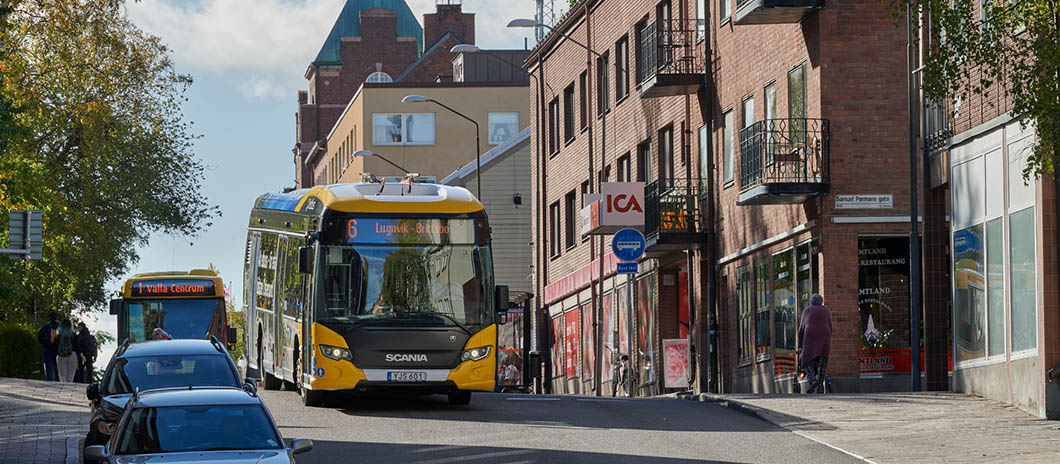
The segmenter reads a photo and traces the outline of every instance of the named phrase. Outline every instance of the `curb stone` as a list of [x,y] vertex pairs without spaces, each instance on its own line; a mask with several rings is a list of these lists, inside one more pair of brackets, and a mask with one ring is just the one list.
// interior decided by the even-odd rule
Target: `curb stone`
[[770,410],[755,406],[736,400],[730,399],[720,395],[705,393],[700,393],[699,395],[689,394],[679,394],[677,398],[694,401],[717,404],[769,423],[773,425],[786,430],[797,435],[845,454],[861,461],[872,464],[876,464],[875,462],[864,457],[805,434],[771,418],[767,412]]
[[66,441],[66,449],[65,464],[80,464],[80,438],[76,437],[68,437]]

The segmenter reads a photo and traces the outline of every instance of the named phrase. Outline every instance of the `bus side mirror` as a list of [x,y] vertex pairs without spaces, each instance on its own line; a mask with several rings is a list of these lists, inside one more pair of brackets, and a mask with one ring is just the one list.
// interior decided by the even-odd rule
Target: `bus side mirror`
[[230,348],[235,346],[237,342],[238,333],[236,327],[227,327],[226,336],[226,340],[227,344]]
[[110,315],[118,315],[120,312],[122,301],[121,299],[111,299],[109,303],[109,311]]
[[507,313],[509,306],[509,287],[506,285],[495,285],[495,311],[498,313]]
[[303,246],[299,248],[298,254],[299,272],[304,274],[308,274],[312,272],[312,247],[308,246]]

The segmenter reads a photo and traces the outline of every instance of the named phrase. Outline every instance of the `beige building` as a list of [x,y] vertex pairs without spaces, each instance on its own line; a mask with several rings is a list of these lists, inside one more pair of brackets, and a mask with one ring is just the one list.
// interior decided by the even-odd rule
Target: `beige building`
[[[530,128],[526,127],[514,136],[481,156],[482,195],[480,199],[487,211],[492,232],[494,268],[496,283],[508,285],[513,292],[532,292],[531,270],[532,212],[530,205],[531,178],[528,174],[530,169]],[[479,179],[476,162],[472,160],[443,179],[439,183],[464,187],[473,192],[477,191]]]
[[[403,103],[402,99],[409,95],[421,95],[437,101],[478,122],[481,154],[488,151],[515,136],[530,123],[528,82],[366,83],[356,92],[323,142],[316,143],[309,152],[307,165],[312,166],[314,184],[360,181],[361,172],[369,172],[378,176],[399,176],[405,174],[379,158],[354,158],[352,154],[359,150],[368,150],[381,155],[392,162],[420,175],[442,178],[475,158],[476,152],[475,128],[471,122],[432,102]],[[529,189],[524,193],[529,197]]]

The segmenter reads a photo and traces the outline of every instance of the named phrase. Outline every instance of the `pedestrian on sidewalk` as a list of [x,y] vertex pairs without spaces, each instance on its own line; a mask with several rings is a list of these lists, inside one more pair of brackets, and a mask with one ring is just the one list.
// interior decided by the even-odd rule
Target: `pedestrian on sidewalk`
[[64,318],[56,334],[55,338],[58,370],[60,382],[73,383],[76,370],[77,362],[74,351],[74,343],[76,335],[73,329],[72,324],[69,318]]
[[75,381],[88,384],[94,380],[94,374],[93,367],[98,353],[96,338],[89,331],[84,322],[79,322],[78,327],[78,332],[75,341],[74,351],[77,355],[78,364],[78,368]]
[[59,324],[57,321],[57,315],[54,311],[49,313],[49,322],[40,329],[37,336],[39,342],[42,346],[42,360],[44,367],[45,376],[47,381],[58,381],[57,368],[57,359],[55,339]]
[[826,378],[827,363],[830,352],[830,344],[833,329],[830,316],[830,310],[825,306],[823,297],[818,294],[813,294],[810,299],[810,306],[803,311],[799,329],[798,339],[801,347],[800,368],[810,374],[808,392],[812,394],[817,387],[828,388],[821,384]]

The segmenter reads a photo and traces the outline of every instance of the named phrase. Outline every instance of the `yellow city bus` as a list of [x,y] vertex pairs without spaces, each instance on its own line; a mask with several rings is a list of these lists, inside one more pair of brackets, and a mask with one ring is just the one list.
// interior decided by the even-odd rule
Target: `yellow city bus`
[[173,271],[136,274],[124,282],[122,289],[122,298],[110,300],[110,314],[118,316],[118,341],[127,340],[133,343],[151,340],[154,329],[161,328],[172,338],[199,339],[214,337],[229,344],[235,342],[235,327],[228,328],[225,306],[225,292],[221,278],[213,270],[196,269],[189,271]]
[[447,394],[451,404],[469,404],[472,391],[493,391],[495,386],[498,311],[507,310],[507,287],[494,285],[490,230],[483,206],[466,189],[404,179],[378,182],[329,185],[283,193],[269,193],[258,198],[251,213],[245,253],[244,296],[248,365],[259,373],[266,389],[278,389],[283,382],[298,390],[306,406],[320,405],[328,391],[368,392],[380,390]]

